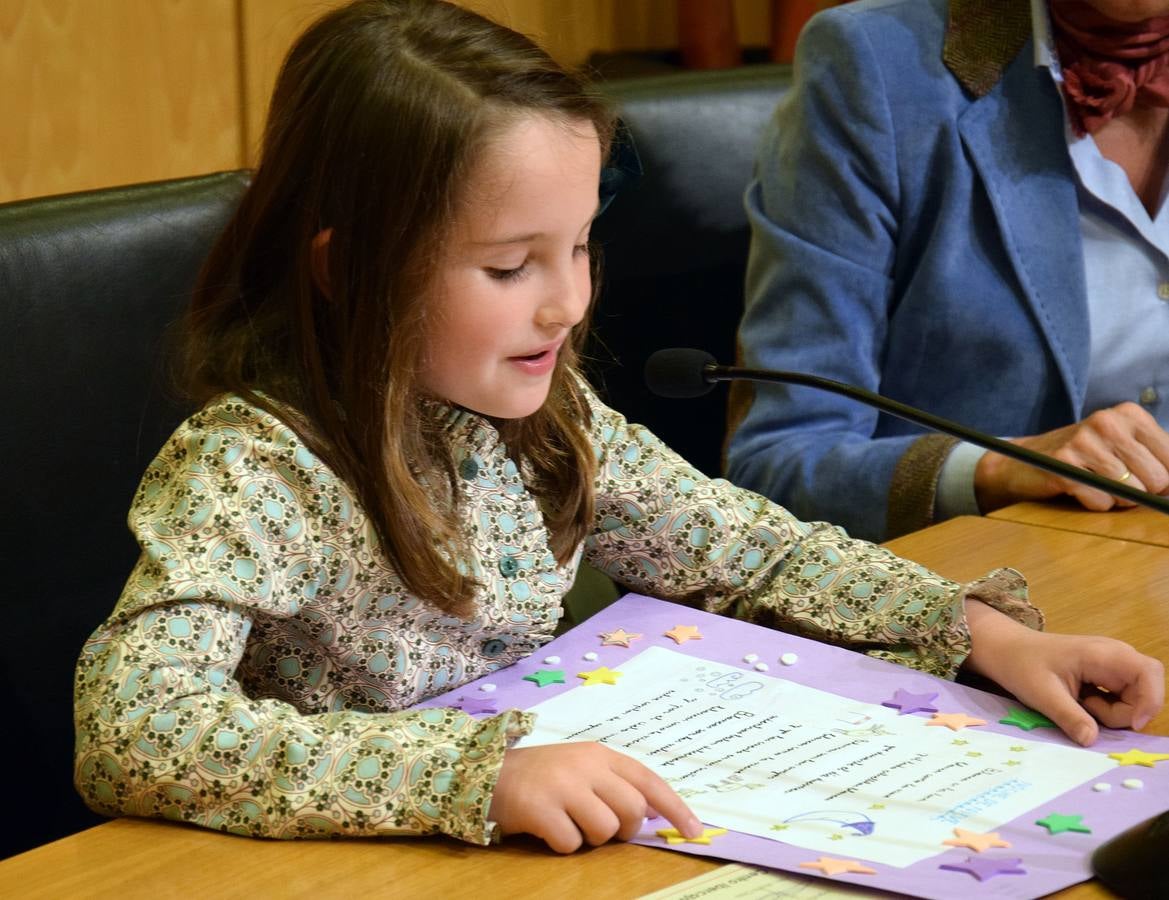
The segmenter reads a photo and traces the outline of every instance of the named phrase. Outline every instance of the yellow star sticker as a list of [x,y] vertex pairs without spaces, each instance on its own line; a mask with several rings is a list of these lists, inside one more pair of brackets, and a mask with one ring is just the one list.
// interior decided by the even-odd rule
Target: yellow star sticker
[[873,810],[882,810],[886,808],[884,803],[872,803],[869,808]]
[[822,856],[818,860],[799,863],[800,867],[817,868],[821,870],[823,874],[830,876],[845,873],[876,874],[876,870],[868,867],[854,860],[845,860]]
[[1021,762],[1018,760],[1009,760],[1005,761],[1005,766],[1016,766],[1021,765]]
[[1135,748],[1121,753],[1109,753],[1109,757],[1115,759],[1119,765],[1139,765],[1152,768],[1156,762],[1169,760],[1169,754],[1149,753]]
[[599,634],[603,638],[602,645],[609,645],[620,646],[628,648],[633,640],[641,638],[643,634],[626,632],[623,628],[619,628],[613,631]]
[[703,637],[696,626],[688,625],[677,625],[672,629],[664,633],[664,635],[673,639],[679,646],[689,640],[696,639],[700,639]]
[[656,834],[666,840],[668,844],[674,845],[685,842],[689,843],[710,845],[712,838],[728,833],[726,828],[704,828],[703,833],[699,836],[692,838],[686,838],[675,828],[657,829]]
[[969,741],[962,739],[954,739],[951,743],[956,746],[963,746],[968,745]]
[[834,833],[830,835],[830,840],[843,840],[843,835],[839,833]]
[[1009,751],[1016,752],[1026,752],[1027,748],[1022,745],[1013,745],[1009,747]]
[[617,685],[617,680],[623,673],[615,670],[611,670],[605,666],[601,666],[596,669],[577,673],[577,677],[585,680],[583,686],[589,686],[599,684],[604,684]]
[[791,826],[782,823],[778,823],[771,826],[770,830],[776,831],[778,832],[786,830]]
[[926,721],[926,726],[943,726],[955,731],[967,727],[983,725],[987,724],[985,720],[975,718],[959,712],[955,713],[943,713],[939,712],[933,714],[930,720]]
[[979,751],[968,751],[965,755],[968,757],[979,757],[983,754]]
[[980,853],[991,848],[1010,848],[1011,844],[1000,839],[998,832],[979,833],[960,828],[954,828],[955,838],[942,841],[944,845],[959,847],[965,847]]

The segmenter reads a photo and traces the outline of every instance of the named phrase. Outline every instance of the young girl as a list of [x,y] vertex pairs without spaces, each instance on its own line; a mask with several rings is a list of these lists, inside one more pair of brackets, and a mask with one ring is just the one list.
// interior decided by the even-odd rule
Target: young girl
[[206,264],[186,324],[185,377],[203,408],[180,427],[144,475],[129,518],[143,551],[114,612],[83,647],[76,682],[76,784],[92,808],[110,814],[157,815],[236,833],[279,837],[443,832],[479,844],[514,831],[534,833],[560,852],[635,834],[650,809],[692,836],[701,826],[668,784],[635,761],[594,743],[509,750],[532,716],[513,710],[479,721],[455,709],[409,711],[413,704],[525,657],[551,638],[582,555],[627,588],[811,635],[947,677],[961,666],[994,679],[1087,745],[1097,727],[1078,699],[1083,684],[1105,687],[1084,705],[1107,725],[1142,727],[1161,705],[1160,664],[1108,639],[1043,635],[1018,574],[1006,570],[962,587],[825,524],[804,524],[758,496],[701,475],[649,434],[601,404],[577,372],[577,355],[592,295],[589,231],[613,121],[603,104],[527,39],[439,0],[362,0],[324,16],[294,46],[279,77],[255,180]]

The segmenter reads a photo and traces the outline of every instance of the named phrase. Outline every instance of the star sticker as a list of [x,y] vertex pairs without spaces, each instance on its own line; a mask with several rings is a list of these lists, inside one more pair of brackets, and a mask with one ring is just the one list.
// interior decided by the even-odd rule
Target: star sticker
[[1008,760],[1003,763],[1007,766],[1016,766],[1021,765],[1021,761],[1012,759]]
[[854,860],[847,860],[821,856],[818,860],[799,863],[800,867],[820,869],[823,874],[831,876],[844,873],[871,874],[876,874],[876,870],[868,867]]
[[1083,833],[1091,833],[1091,829],[1082,824],[1082,815],[1066,815],[1053,813],[1035,822],[1036,825],[1047,828],[1050,834],[1054,835],[1067,831]]
[[960,872],[966,872],[980,881],[985,881],[997,875],[1023,875],[1028,873],[1021,866],[1022,858],[998,858],[969,856],[963,863],[946,863],[939,865],[939,869]]
[[496,714],[499,710],[497,701],[493,699],[464,698],[460,697],[458,701],[459,708],[470,715]]
[[981,757],[983,754],[979,751],[968,751],[965,756],[974,758]]
[[967,727],[978,726],[987,724],[985,720],[975,718],[962,713],[944,713],[936,712],[925,724],[929,726],[943,726],[955,731]]
[[999,834],[995,832],[979,833],[960,828],[954,828],[955,838],[942,841],[944,845],[959,847],[965,847],[979,853],[991,848],[1007,848],[1012,847],[1010,843],[1000,839]]
[[668,844],[673,845],[683,843],[689,843],[711,845],[712,838],[728,833],[726,828],[704,828],[703,833],[699,836],[692,838],[686,838],[675,828],[657,829],[656,834],[665,839]]
[[1013,745],[1008,748],[1012,752],[1026,752],[1027,748],[1022,745]]
[[1149,753],[1135,748],[1121,753],[1109,753],[1109,757],[1115,759],[1119,765],[1139,765],[1152,768],[1156,762],[1169,760],[1169,754]]
[[787,830],[790,826],[782,823],[778,823],[770,826],[770,830],[779,832]]
[[611,670],[605,666],[601,666],[596,669],[577,673],[577,677],[585,679],[583,686],[589,686],[599,684],[604,684],[617,685],[617,680],[623,673],[615,670]]
[[602,645],[607,645],[620,646],[628,648],[633,640],[641,638],[643,634],[626,632],[623,628],[619,628],[613,631],[602,633],[599,636],[603,638]]
[[925,712],[937,712],[937,707],[930,704],[938,696],[938,692],[932,692],[917,694],[906,691],[902,689],[896,689],[891,700],[882,701],[881,705],[899,710],[899,715],[904,715],[920,711]]
[[686,625],[677,625],[672,629],[664,633],[664,635],[673,639],[679,646],[689,640],[696,639],[700,639],[703,637],[696,626]]
[[964,746],[969,744],[969,741],[965,739],[955,739],[951,741],[952,745],[957,746]]
[[563,670],[553,669],[547,669],[545,670],[538,670],[530,674],[523,676],[523,680],[529,681],[535,683],[538,687],[543,688],[552,684],[565,684],[565,674]]
[[884,803],[872,803],[869,808],[873,810],[882,810],[886,808]]
[[1029,709],[1012,707],[1008,711],[1008,715],[997,721],[1001,724],[1013,725],[1021,729],[1028,731],[1041,727],[1053,728],[1057,727],[1052,721],[1042,714]]

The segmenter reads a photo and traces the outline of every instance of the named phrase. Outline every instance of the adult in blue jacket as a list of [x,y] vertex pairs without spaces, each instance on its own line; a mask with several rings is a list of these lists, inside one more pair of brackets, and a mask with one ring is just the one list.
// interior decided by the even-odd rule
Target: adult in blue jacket
[[[797,49],[796,84],[768,130],[746,201],[753,234],[740,343],[745,365],[800,370],[859,385],[1158,493],[1169,485],[1169,269],[1169,210],[1163,209],[1169,109],[1136,104],[1090,135],[1074,133],[1061,94],[1062,72],[1044,0],[863,0],[824,12],[808,23]],[[728,444],[728,477],[784,503],[800,517],[831,520],[863,538],[884,539],[956,513],[985,512],[1017,500],[1072,494],[1091,509],[1108,509],[1114,498],[915,427],[838,396],[798,387],[758,386],[733,398],[741,419]],[[1169,14],[1167,0],[1090,0],[1090,6],[1114,20]]]

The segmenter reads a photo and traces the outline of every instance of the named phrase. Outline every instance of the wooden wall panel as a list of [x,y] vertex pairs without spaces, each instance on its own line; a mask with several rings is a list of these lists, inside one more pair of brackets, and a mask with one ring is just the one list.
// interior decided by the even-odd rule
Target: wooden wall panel
[[[0,0],[0,201],[195,174],[253,164],[268,100],[280,63],[293,39],[313,18],[344,0]],[[565,64],[579,65],[594,51],[661,49],[677,46],[675,0],[457,0],[534,38]],[[761,46],[768,40],[770,0],[734,0],[741,43]]]
[[0,201],[226,169],[242,164],[236,0],[0,0]]

